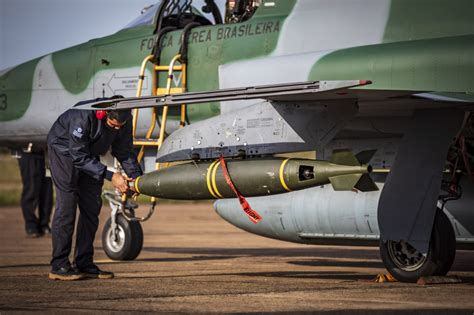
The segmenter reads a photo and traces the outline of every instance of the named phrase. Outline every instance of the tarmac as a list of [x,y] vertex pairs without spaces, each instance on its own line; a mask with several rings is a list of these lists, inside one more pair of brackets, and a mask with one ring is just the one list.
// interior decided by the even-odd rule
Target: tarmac
[[[285,313],[358,314],[398,314],[402,313],[431,314],[474,314],[474,251],[458,251],[450,276],[459,276],[464,283],[437,285],[423,285],[400,283],[376,283],[369,281],[385,271],[376,247],[354,247],[312,246],[287,243],[252,235],[236,228],[221,219],[214,211],[211,203],[160,205],[152,218],[143,224],[145,239],[142,254],[133,262],[111,262],[102,250],[100,228],[95,242],[96,262],[101,268],[115,272],[115,280],[85,280],[70,282],[53,281],[47,278],[51,249],[51,238],[26,239],[20,207],[0,207],[0,315],[36,311],[43,313],[150,312],[159,313]],[[109,215],[109,209],[104,206],[101,216],[101,226]]]

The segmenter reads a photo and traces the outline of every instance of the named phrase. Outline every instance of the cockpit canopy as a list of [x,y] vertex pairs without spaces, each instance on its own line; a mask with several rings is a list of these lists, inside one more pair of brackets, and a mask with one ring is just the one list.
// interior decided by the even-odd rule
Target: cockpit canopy
[[168,23],[176,23],[178,28],[180,28],[190,21],[196,21],[203,25],[210,25],[226,23],[226,24],[244,21],[251,17],[261,4],[263,0],[162,0],[143,9],[140,15],[123,28],[126,29],[148,25],[153,25],[160,21],[168,20]]
[[139,26],[152,25],[155,16],[161,2],[149,6],[142,9],[141,15],[136,18],[125,26],[123,29],[133,28]]

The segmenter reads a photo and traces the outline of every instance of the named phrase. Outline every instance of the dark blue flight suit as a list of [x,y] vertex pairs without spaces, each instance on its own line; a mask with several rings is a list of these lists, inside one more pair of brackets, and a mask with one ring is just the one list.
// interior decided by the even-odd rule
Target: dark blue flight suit
[[47,137],[52,177],[56,188],[56,208],[52,225],[52,235],[53,251],[51,264],[53,271],[70,265],[68,257],[71,251],[77,206],[79,206],[80,213],[76,234],[76,250],[75,263],[77,268],[84,269],[93,265],[93,243],[99,222],[98,218],[102,204],[101,191],[104,179],[111,180],[113,173],[107,170],[106,166],[100,162],[99,156],[105,154],[111,146],[113,155],[120,162],[127,175],[131,178],[139,177],[142,173],[133,149],[132,136],[132,115],[128,117],[126,124],[119,130],[108,127],[105,120],[98,120],[94,111],[71,109],[61,115],[53,125]]
[[[46,176],[45,171],[45,152],[42,150],[30,152],[22,152],[19,162],[20,169],[23,187],[21,198],[21,204],[23,215],[25,222],[25,228],[28,234],[37,233],[41,234],[48,231],[53,202],[53,191],[51,178]],[[35,213],[38,207],[38,217]]]

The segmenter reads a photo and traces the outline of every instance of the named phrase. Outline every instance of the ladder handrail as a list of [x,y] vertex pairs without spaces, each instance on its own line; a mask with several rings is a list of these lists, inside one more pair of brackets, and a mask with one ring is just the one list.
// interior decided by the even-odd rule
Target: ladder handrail
[[[157,146],[157,150],[159,150],[164,140],[169,107],[164,105],[159,136],[157,140],[148,142],[147,140],[151,140],[152,135],[156,127],[158,109],[154,108],[151,115],[151,122],[148,130],[145,136],[145,141],[134,141],[135,145],[141,146],[140,150],[137,156],[138,161],[142,160],[144,156],[146,146]],[[157,71],[162,71],[167,68],[168,72],[166,90],[166,94],[170,94],[172,87],[173,79],[175,70],[181,71],[182,75],[181,81],[182,89],[185,89],[186,81],[186,64],[176,65],[177,61],[181,63],[181,55],[177,54],[172,59],[169,66],[160,66],[154,65],[153,72],[153,76],[155,77]],[[141,97],[141,91],[143,86],[144,74],[147,62],[152,61],[154,57],[150,54],[142,63],[137,93],[137,97]],[[180,125],[181,127],[185,125],[186,111],[186,104],[181,105]],[[136,127],[138,119],[138,109],[134,109],[134,133],[133,131],[134,140],[136,139]],[[154,86],[152,95],[156,95],[157,90]]]
[[[153,47],[152,54],[147,56],[143,61],[140,70],[139,80],[137,90],[136,97],[140,97],[142,93],[143,85],[147,63],[150,62],[153,64],[152,71],[152,95],[157,95],[159,82],[158,72],[168,70],[168,75],[166,89],[166,94],[170,94],[174,71],[181,71],[181,92],[186,91],[186,82],[187,78],[186,73],[186,65],[187,61],[186,55],[184,60],[181,58],[183,49],[182,47],[177,55],[173,58],[168,66],[161,66],[159,60],[163,37],[164,34],[175,29],[175,27],[166,27],[158,31],[156,45]],[[136,135],[138,120],[139,110],[137,107],[133,112],[133,122],[132,126],[133,144],[141,146],[137,158],[139,162],[143,159],[146,146],[153,146],[157,147],[157,154],[164,141],[166,134],[165,132],[168,115],[168,106],[164,106],[163,110],[159,136],[156,142],[151,137],[155,129],[157,118],[157,108],[153,109],[151,117],[151,124],[146,134],[146,139],[139,141],[136,140]],[[156,203],[156,197],[150,197],[151,205],[148,215],[137,220],[141,221],[145,221],[149,219],[153,213]],[[186,104],[181,104],[180,127],[184,127],[186,120]],[[192,27],[185,28],[183,36],[187,37]],[[160,169],[160,163],[155,162],[155,170]],[[126,195],[122,199],[122,203],[125,204],[126,199]],[[185,37],[185,44],[187,47],[187,41]],[[179,61],[180,65],[174,65]],[[187,52],[187,49],[185,49],[184,56]]]
[[[138,84],[136,95],[136,97],[140,97],[142,93],[143,83],[145,76],[145,74],[147,63],[151,61],[154,57],[154,55],[148,55],[143,61],[141,65]],[[132,133],[134,139],[136,136],[136,131],[138,119],[138,115],[139,113],[138,108],[137,108],[133,110]]]
[[[160,132],[157,144],[157,152],[159,151],[164,141],[165,136],[165,132],[168,114],[168,106],[164,106],[163,109],[162,117],[161,121]],[[171,61],[169,65],[168,75],[167,82],[166,90],[166,94],[170,94],[172,82],[173,82],[173,75],[175,63],[180,60],[181,56],[180,54],[177,54]],[[161,166],[160,162],[155,162],[155,170],[159,170]],[[150,202],[155,203],[156,202],[156,198],[152,197]],[[144,146],[142,146],[142,150],[140,152],[144,151]]]
[[[183,91],[184,92],[188,91],[187,90],[187,74],[186,69],[187,71],[187,65],[185,61],[184,63],[182,63],[183,69],[182,71],[181,84]],[[180,124],[180,128],[184,127],[186,125],[187,111],[187,106],[184,102],[181,106],[181,111]],[[181,62],[183,62],[182,58],[181,61]]]
[[[166,125],[168,113],[168,106],[163,106],[162,121],[161,120],[160,134],[158,140],[158,150],[159,150],[164,141]],[[169,94],[171,89],[171,85],[173,80],[173,68],[176,62],[180,60],[181,56],[181,54],[177,54],[171,61],[169,67],[168,76],[167,81],[166,94]]]

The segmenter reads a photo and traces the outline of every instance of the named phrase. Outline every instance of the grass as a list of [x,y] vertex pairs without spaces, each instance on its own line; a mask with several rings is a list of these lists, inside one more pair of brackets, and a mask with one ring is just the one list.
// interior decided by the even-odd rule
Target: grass
[[21,177],[18,163],[17,159],[12,157],[8,154],[0,154],[0,173],[3,176],[0,176],[0,206],[6,206],[19,205],[20,201],[22,188]]
[[7,189],[0,189],[0,206],[16,206],[20,204],[21,192],[21,183],[19,188]]

